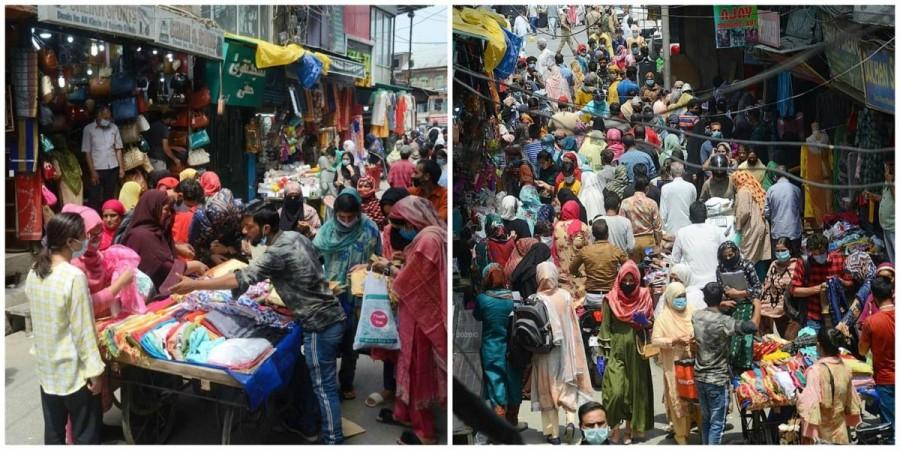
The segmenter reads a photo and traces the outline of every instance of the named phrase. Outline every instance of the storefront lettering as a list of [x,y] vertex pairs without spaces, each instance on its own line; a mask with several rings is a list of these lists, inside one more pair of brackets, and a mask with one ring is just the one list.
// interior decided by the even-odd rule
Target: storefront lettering
[[253,62],[247,59],[238,62],[240,55],[236,54],[234,62],[230,63],[228,69],[228,73],[232,76],[239,78],[245,74],[250,76],[259,77],[264,77],[265,73],[258,70]]

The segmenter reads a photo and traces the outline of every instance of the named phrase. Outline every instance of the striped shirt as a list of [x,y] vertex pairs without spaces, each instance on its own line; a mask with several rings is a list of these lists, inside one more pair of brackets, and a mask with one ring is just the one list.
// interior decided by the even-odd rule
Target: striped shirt
[[524,146],[524,152],[526,156],[531,163],[536,166],[537,164],[537,156],[542,148],[542,143],[538,140],[533,140]]
[[85,275],[80,269],[68,263],[61,263],[52,269],[51,274],[42,281],[32,269],[27,278],[25,291],[30,304],[34,334],[34,348],[37,361],[37,373],[43,391],[48,394],[63,396],[79,391],[85,385],[88,378],[102,374],[104,365],[99,352],[94,323],[93,309]]

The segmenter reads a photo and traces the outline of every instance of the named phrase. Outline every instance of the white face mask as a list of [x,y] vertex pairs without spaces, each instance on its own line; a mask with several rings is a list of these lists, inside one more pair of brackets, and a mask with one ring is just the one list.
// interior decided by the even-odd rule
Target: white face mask
[[553,236],[544,236],[540,238],[542,243],[548,246],[548,247],[551,246],[553,238],[551,237]]

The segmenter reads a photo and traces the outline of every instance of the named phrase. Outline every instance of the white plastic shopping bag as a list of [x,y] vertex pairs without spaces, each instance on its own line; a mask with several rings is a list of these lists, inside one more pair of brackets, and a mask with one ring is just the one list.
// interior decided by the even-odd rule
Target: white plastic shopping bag
[[354,351],[369,348],[380,348],[390,350],[398,350],[400,346],[399,335],[396,318],[391,308],[386,280],[369,272],[364,283],[364,292],[359,321],[353,346]]

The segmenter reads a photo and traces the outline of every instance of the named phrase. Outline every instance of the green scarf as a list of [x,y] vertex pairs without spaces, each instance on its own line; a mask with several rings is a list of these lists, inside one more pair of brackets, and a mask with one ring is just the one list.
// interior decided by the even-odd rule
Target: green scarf
[[55,158],[60,168],[62,181],[70,188],[72,192],[77,194],[82,191],[82,169],[76,156],[67,150],[62,150],[58,148],[52,152],[52,157]]

